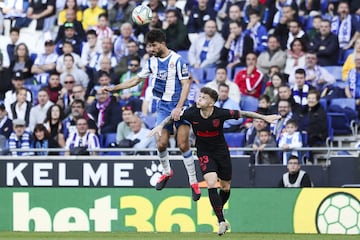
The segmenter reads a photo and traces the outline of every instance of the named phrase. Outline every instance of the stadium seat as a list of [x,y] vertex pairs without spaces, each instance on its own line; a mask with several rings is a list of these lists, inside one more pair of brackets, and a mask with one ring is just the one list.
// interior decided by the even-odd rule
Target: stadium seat
[[324,67],[330,74],[334,76],[336,80],[341,80],[342,78],[342,66],[324,66]]
[[250,96],[243,95],[241,96],[240,105],[240,109],[244,111],[256,111],[258,108],[258,99],[254,97]]
[[321,106],[322,106],[326,113],[327,111],[327,99],[321,98],[319,102]]
[[149,129],[153,129],[156,125],[156,116],[152,115],[146,115],[148,116],[144,116],[143,115],[142,120],[147,128]]
[[216,73],[216,68],[214,67],[208,67],[204,69],[204,79],[205,83],[209,82],[215,79]]
[[191,68],[190,71],[191,75],[192,73],[193,78],[199,80],[200,83],[205,83],[205,79],[204,77],[205,73],[203,68]]
[[188,50],[181,50],[176,52],[182,57],[184,61],[188,63]]
[[[106,133],[108,134],[103,134],[103,146],[104,148],[108,148],[112,147],[112,144],[115,143],[116,143],[116,133]],[[108,151],[110,152],[105,152],[102,154],[107,155],[121,155],[121,152],[117,151]]]
[[[224,136],[227,143],[228,147],[238,147],[236,148],[244,147],[245,143],[245,133],[235,132],[231,133],[231,132],[227,133],[224,133]],[[237,150],[233,150],[229,152],[232,154],[230,155],[242,155],[243,153],[243,151]]]

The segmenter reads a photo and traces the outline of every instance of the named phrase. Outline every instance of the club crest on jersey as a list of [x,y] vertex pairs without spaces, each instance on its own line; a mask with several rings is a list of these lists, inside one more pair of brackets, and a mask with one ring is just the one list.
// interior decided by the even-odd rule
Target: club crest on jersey
[[167,80],[168,72],[166,71],[158,71],[157,74],[156,78],[160,80]]
[[220,120],[219,119],[215,119],[212,121],[213,127],[218,128],[220,124]]
[[175,66],[173,62],[171,62],[170,61],[169,68],[174,68]]
[[185,62],[182,66],[181,74],[184,75],[188,75],[189,73],[188,68],[186,63]]

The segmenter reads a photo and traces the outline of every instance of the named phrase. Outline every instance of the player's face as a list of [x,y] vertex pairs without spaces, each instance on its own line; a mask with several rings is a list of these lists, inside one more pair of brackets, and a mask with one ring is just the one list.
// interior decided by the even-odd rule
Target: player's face
[[151,55],[157,57],[161,57],[164,53],[164,49],[163,51],[164,45],[164,43],[156,42],[152,42],[154,43],[149,43],[148,45],[150,52]]
[[206,108],[211,106],[215,103],[214,102],[208,94],[200,93],[196,103],[196,106],[199,108]]

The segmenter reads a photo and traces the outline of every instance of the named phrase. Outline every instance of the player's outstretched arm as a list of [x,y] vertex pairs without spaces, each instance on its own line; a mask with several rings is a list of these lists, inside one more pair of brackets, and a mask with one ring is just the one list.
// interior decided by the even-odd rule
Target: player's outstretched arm
[[153,135],[158,134],[160,136],[161,136],[162,128],[163,130],[164,126],[168,124],[174,120],[170,117],[172,116],[169,116],[163,120],[159,125],[155,127],[149,132],[147,136],[150,137],[155,136]]
[[241,117],[250,118],[255,118],[262,119],[269,123],[271,123],[281,118],[281,116],[279,115],[263,115],[255,112],[245,111],[241,111],[240,113]]
[[134,77],[127,81],[116,85],[114,86],[105,86],[100,89],[100,91],[104,91],[111,92],[118,91],[123,89],[127,89],[132,87],[135,86],[140,83],[143,79],[137,76]]

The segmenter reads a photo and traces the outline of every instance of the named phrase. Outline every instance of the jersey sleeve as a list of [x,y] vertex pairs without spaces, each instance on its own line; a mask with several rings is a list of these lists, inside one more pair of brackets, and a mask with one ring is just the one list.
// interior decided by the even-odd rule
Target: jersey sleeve
[[222,114],[221,115],[223,118],[223,120],[234,119],[238,119],[242,116],[240,116],[240,111],[238,110],[220,109],[222,110]]
[[145,64],[143,68],[141,70],[137,75],[138,77],[143,79],[147,78],[150,74],[151,73],[150,68],[150,59],[148,59]]
[[187,63],[181,58],[179,58],[177,62],[177,71],[179,79],[180,80],[184,80],[189,79],[189,71]]
[[194,113],[194,109],[196,108],[192,107],[189,107],[191,108],[184,107],[182,111],[180,119],[182,120],[186,120],[191,121],[193,119]]

